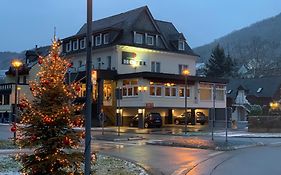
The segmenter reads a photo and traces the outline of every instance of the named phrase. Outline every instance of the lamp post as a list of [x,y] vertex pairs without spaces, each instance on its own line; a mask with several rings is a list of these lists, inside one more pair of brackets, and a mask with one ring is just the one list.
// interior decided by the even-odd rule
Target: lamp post
[[130,63],[135,70],[135,73],[138,66],[138,64],[136,60],[131,60]]
[[190,73],[191,72],[187,69],[184,69],[182,72],[185,77],[185,88],[184,92],[185,96],[185,134],[187,134],[187,78]]
[[91,126],[92,106],[92,67],[91,50],[92,45],[91,41],[92,27],[92,0],[87,0],[87,23],[86,44],[86,49],[87,53],[86,62],[86,103],[85,108],[86,106],[85,121],[85,153],[84,151],[85,159],[85,170],[84,174],[86,175],[90,175],[91,173]]
[[[16,79],[15,84],[15,106],[14,110],[15,109],[13,117],[13,121],[15,125],[16,121],[16,120],[18,116],[18,106],[17,108],[18,104],[18,76],[19,78],[18,72],[19,68],[23,65],[22,61],[18,59],[14,59],[11,64],[12,64],[12,66],[15,70],[16,75],[15,76]],[[14,136],[14,142],[16,139],[16,131],[15,129]]]

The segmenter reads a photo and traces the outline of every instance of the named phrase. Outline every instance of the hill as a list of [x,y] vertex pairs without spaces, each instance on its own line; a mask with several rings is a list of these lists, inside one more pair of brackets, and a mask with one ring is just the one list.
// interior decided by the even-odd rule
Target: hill
[[0,52],[0,70],[7,70],[9,67],[11,63],[11,60],[15,58],[20,58],[20,59],[24,58],[24,52],[20,53],[14,52]]
[[214,41],[213,42],[193,49],[195,53],[199,54],[201,57],[197,62],[207,62],[210,57],[212,49],[219,43],[225,50],[225,52],[230,54],[233,59],[240,65],[247,63],[253,59],[257,62],[261,64],[268,63],[276,63],[280,62],[281,58],[281,12],[279,15],[269,18],[253,24],[240,30],[235,31]]

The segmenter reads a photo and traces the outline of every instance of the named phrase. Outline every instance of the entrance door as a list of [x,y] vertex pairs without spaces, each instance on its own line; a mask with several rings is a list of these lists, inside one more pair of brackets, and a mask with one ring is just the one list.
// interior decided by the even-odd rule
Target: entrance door
[[168,124],[173,124],[173,114],[172,109],[168,109],[168,115],[167,120],[168,118],[167,123]]

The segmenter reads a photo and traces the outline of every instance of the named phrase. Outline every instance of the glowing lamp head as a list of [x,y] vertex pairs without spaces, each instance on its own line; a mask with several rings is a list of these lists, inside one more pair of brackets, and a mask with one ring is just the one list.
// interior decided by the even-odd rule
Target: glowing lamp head
[[182,71],[183,75],[187,76],[190,75],[190,71],[187,69],[185,69]]
[[12,64],[13,67],[17,69],[23,65],[22,61],[18,59],[14,59],[11,64]]
[[130,64],[135,68],[138,66],[137,63],[137,61],[135,60],[130,60]]

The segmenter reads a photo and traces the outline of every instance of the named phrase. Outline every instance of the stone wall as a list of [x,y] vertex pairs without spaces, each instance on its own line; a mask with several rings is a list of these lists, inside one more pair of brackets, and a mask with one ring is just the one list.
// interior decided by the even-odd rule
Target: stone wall
[[281,116],[249,116],[248,121],[248,131],[251,132],[270,132],[272,133],[277,132],[281,132]]

